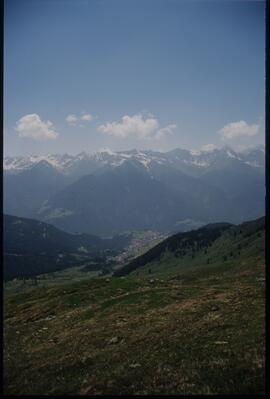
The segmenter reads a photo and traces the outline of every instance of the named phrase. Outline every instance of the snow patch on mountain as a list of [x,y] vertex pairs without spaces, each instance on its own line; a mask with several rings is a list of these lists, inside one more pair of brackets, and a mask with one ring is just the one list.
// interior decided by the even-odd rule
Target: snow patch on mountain
[[264,167],[263,158],[264,160],[264,148],[261,146],[256,148],[251,148],[241,152],[236,152],[228,147],[220,148],[212,148],[201,150],[189,150],[178,149],[167,152],[134,150],[115,152],[109,149],[102,149],[98,152],[92,153],[82,152],[77,155],[62,154],[33,155],[29,156],[7,157],[4,158],[3,166],[6,173],[15,174],[19,173],[32,167],[40,162],[45,161],[60,172],[68,175],[72,175],[76,169],[77,175],[91,173],[95,170],[97,170],[103,166],[115,167],[120,165],[126,160],[137,161],[148,170],[150,165],[153,162],[174,167],[181,170],[181,165],[189,166],[203,169],[203,171],[220,160],[218,159],[235,159],[248,165],[255,168]]
[[209,162],[204,161],[202,160],[195,159],[191,160],[183,160],[184,163],[188,165],[195,165],[200,167],[204,167],[204,168],[209,166]]
[[246,161],[245,163],[251,166],[256,168],[260,167],[260,166],[256,160],[252,161]]

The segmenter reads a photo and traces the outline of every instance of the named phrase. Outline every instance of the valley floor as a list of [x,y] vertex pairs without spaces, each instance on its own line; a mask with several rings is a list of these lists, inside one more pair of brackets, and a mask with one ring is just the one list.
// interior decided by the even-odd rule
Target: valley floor
[[259,258],[248,262],[242,262],[227,268],[204,268],[204,273],[175,272],[172,276],[159,274],[143,278],[136,276],[89,279],[77,282],[28,288],[17,293],[11,288],[5,290],[4,309],[5,324],[4,333],[4,391],[6,395],[24,395],[45,394],[49,395],[72,394],[90,395],[104,394],[264,394],[265,314],[265,266]]

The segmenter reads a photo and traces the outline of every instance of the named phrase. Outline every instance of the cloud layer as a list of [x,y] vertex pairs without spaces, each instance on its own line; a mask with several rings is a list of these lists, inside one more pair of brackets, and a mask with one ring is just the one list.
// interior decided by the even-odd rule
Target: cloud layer
[[89,122],[93,120],[94,118],[94,116],[90,114],[86,114],[86,113],[79,116],[78,116],[74,114],[70,114],[66,117],[66,121],[69,125],[73,126],[78,125],[81,121],[85,122]]
[[159,139],[169,134],[173,134],[172,130],[176,128],[176,124],[171,124],[163,128],[159,128],[159,124],[158,120],[151,115],[145,116],[141,114],[135,114],[137,115],[130,116],[126,115],[121,118],[120,122],[108,122],[99,126],[98,131],[115,137],[122,138],[135,138],[141,140],[148,139],[152,138]]
[[35,114],[29,114],[24,116],[17,121],[15,129],[20,137],[27,138],[31,138],[35,140],[46,140],[53,139],[57,138],[58,134],[55,130],[54,126],[53,126],[52,122],[48,121],[42,121],[39,115],[34,113]]
[[221,129],[220,129],[218,133],[222,136],[222,139],[232,139],[242,137],[250,137],[256,135],[259,131],[260,125],[258,124],[249,124],[243,120],[240,121],[234,122],[233,122],[226,125]]

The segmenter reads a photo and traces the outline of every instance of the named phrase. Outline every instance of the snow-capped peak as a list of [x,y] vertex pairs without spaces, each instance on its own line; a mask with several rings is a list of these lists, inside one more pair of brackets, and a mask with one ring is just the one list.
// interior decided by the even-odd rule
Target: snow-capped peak
[[178,149],[166,152],[135,150],[123,151],[115,152],[105,147],[94,153],[82,152],[77,155],[61,154],[56,154],[38,155],[10,157],[10,156],[4,158],[4,170],[8,173],[19,173],[42,161],[45,161],[62,173],[69,174],[76,174],[77,175],[91,173],[106,165],[106,167],[114,167],[122,164],[124,160],[134,160],[141,163],[146,169],[150,168],[152,162],[165,165],[179,169],[183,168],[187,174],[189,165],[197,170],[201,169],[205,170],[215,163],[225,158],[229,159],[232,158],[256,168],[264,166],[264,147],[250,149],[243,152],[236,152],[227,146],[222,148],[216,148],[212,145],[207,145],[198,150],[184,150]]
[[100,149],[96,152],[99,153],[105,153],[109,155],[116,155],[117,153],[113,151],[109,148],[107,147],[105,147]]
[[203,145],[201,148],[201,152],[210,153],[218,149],[218,147],[213,144],[205,144],[207,145]]
[[202,151],[193,149],[191,151],[190,149],[190,154],[193,156],[198,156],[202,153],[200,152]]

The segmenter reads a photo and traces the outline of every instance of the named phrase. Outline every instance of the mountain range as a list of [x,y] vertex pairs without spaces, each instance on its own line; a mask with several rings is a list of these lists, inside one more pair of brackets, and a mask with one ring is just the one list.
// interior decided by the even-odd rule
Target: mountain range
[[190,227],[222,220],[227,222],[236,223],[262,216],[265,212],[265,186],[264,182],[265,156],[263,146],[241,152],[237,152],[228,147],[203,151],[193,151],[178,149],[167,152],[131,150],[133,151],[114,152],[107,150],[92,154],[82,153],[76,156],[66,154],[58,155],[19,157],[4,157],[4,210],[7,214],[38,219],[52,224],[70,233],[78,232],[103,236],[109,236],[126,231],[150,229],[160,231],[181,231],[181,227],[188,219]]
[[237,152],[228,146],[201,151],[182,149],[178,148],[167,152],[162,152],[149,150],[141,151],[136,150],[122,151],[115,152],[108,149],[105,149],[95,153],[82,152],[78,155],[62,154],[39,155],[23,156],[8,156],[4,157],[3,166],[6,173],[13,174],[17,174],[28,169],[42,161],[48,162],[51,166],[67,175],[80,176],[94,172],[103,166],[118,166],[127,159],[137,160],[146,166],[153,161],[163,164],[169,163],[176,168],[193,175],[198,176],[204,173],[204,171],[216,166],[229,159],[235,159],[255,168],[264,168],[265,160],[265,147],[262,145],[256,147]]

